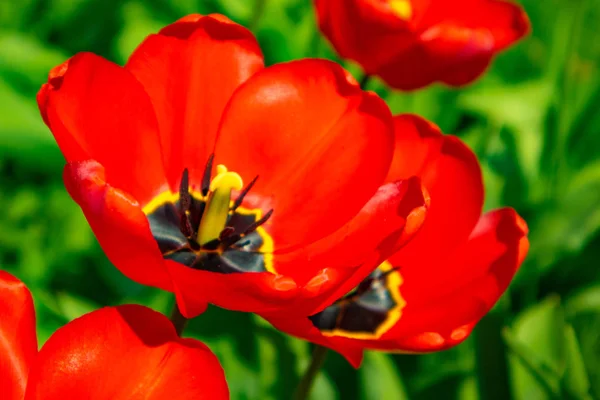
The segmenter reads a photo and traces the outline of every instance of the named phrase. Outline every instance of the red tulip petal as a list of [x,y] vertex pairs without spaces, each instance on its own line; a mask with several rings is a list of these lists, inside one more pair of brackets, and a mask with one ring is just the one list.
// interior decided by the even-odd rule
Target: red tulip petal
[[347,222],[360,210],[381,184],[388,169],[391,158],[393,140],[390,112],[383,101],[372,93],[362,91],[348,73],[336,64],[323,60],[302,60],[269,67],[258,73],[235,93],[224,115],[215,153],[217,162],[240,174],[247,183],[258,174],[259,178],[252,191],[274,209],[270,230],[277,249],[309,243],[330,234]]
[[[389,183],[381,187],[357,215],[348,223],[327,237],[298,250],[289,253],[275,254],[274,263],[278,272],[291,277],[300,285],[305,285],[320,292],[320,303],[318,307],[327,305],[353,288],[377,266],[404,245],[419,229],[424,221],[429,200],[417,178]],[[319,277],[324,270],[337,269],[335,278],[331,275]],[[314,309],[308,314],[315,313]]]
[[126,305],[100,309],[75,320],[56,331],[41,349],[35,364],[31,370],[26,399],[42,399],[46,400],[72,398],[91,399],[204,399],[216,400],[229,398],[228,390],[223,371],[217,359],[206,346],[196,340],[179,338],[169,320],[161,314],[140,305]]
[[222,16],[216,15],[206,16],[190,15],[164,28],[157,34],[150,35],[131,56],[126,66],[138,79],[150,95],[158,118],[168,177],[172,190],[176,192],[183,169],[188,167],[192,183],[199,183],[209,155],[213,150],[219,122],[224,108],[234,90],[256,72],[263,68],[263,57],[258,44],[250,31]]
[[[482,210],[484,190],[479,164],[473,152],[456,137],[443,135],[437,126],[417,116],[411,115],[395,116],[396,141],[394,158],[387,180],[405,179],[414,175],[421,177],[423,185],[430,194],[431,202],[424,225],[414,239],[391,259],[392,263],[399,266],[425,265],[430,264],[437,270],[446,268],[441,264],[435,264],[434,260],[439,259],[467,239],[478,220]],[[428,276],[433,271],[421,269]]]
[[330,338],[325,336],[312,324],[308,318],[287,318],[279,316],[264,318],[277,329],[288,334],[307,340],[311,342],[331,349],[343,355],[346,359],[354,368],[358,368],[362,362],[364,349],[356,340],[340,337]]
[[3,400],[19,400],[23,399],[28,379],[29,369],[37,352],[37,341],[35,325],[35,315],[32,297],[26,286],[12,275],[4,271],[0,271],[0,386]]
[[194,317],[204,311],[207,303],[214,304],[220,307],[233,310],[247,312],[270,312],[287,308],[299,294],[298,288],[294,281],[287,277],[266,272],[253,272],[224,274],[194,269],[169,260],[165,262],[173,279],[174,290],[181,313],[188,318]]
[[130,72],[92,53],[80,53],[51,71],[48,82],[43,85],[38,95],[38,103],[43,116],[68,162],[94,159],[104,166],[109,180],[117,187],[125,189],[143,205],[163,189],[166,183],[159,140],[158,125],[150,99],[140,84]]
[[467,84],[483,73],[494,55],[510,46],[527,34],[530,28],[528,17],[520,6],[508,2],[493,0],[476,0],[458,6],[447,3],[445,8],[439,11],[438,22],[427,29],[421,34],[420,39],[430,58],[438,60],[435,79],[453,86],[459,86]]
[[[462,56],[471,54],[466,50],[485,50],[490,48],[494,51],[500,51],[513,44],[528,33],[530,29],[530,22],[522,7],[516,3],[499,0],[463,0],[460,4],[445,2],[439,2],[429,9],[422,23],[422,29],[432,29],[438,32],[424,32],[425,37],[446,42],[447,49],[452,51],[446,55],[461,55],[457,52],[462,50]],[[490,46],[483,42],[477,42],[482,38],[477,36],[486,33],[492,40]],[[472,47],[464,48],[464,44],[471,44]]]
[[415,352],[437,351],[458,344],[467,337],[476,323],[492,308],[507,288],[527,254],[529,246],[526,223],[514,210],[505,208],[486,213],[482,216],[467,242],[445,260],[440,261],[443,266],[428,264],[416,264],[400,269],[404,282],[399,291],[406,302],[400,321],[377,342],[370,342],[367,347]]
[[125,192],[114,187],[111,182],[107,182],[104,168],[94,160],[68,163],[64,171],[64,179],[65,185],[71,196],[80,206],[106,255],[117,268],[129,278],[142,284],[158,287],[167,290],[171,290],[170,279],[164,266],[162,255],[151,233],[148,221],[138,202]]
[[438,80],[441,74],[440,70],[447,69],[447,60],[438,60],[431,56],[423,46],[413,37],[412,41],[407,40],[409,44],[396,54],[386,63],[382,65],[373,73],[382,78],[390,87],[405,91],[410,91],[422,88]]

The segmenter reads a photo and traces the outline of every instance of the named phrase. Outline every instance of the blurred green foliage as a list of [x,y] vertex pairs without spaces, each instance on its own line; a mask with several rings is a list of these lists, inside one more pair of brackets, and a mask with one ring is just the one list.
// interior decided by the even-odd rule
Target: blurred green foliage
[[[481,159],[487,191],[486,209],[507,205],[515,207],[530,225],[531,252],[508,293],[465,343],[444,353],[419,356],[367,353],[362,369],[355,371],[338,354],[331,354],[317,380],[311,399],[508,399],[600,399],[600,95],[600,3],[596,0],[521,0],[533,23],[533,35],[498,58],[485,76],[470,87],[457,91],[438,86],[410,94],[391,92],[380,82],[372,81],[370,87],[386,99],[394,112],[416,112],[439,124],[445,132],[457,134],[469,144]],[[34,97],[50,69],[78,51],[91,51],[122,64],[144,36],[188,13],[222,13],[252,29],[259,38],[268,63],[315,56],[337,59],[335,53],[318,33],[309,0],[26,0],[0,2],[0,210],[0,265],[26,282],[35,296],[41,344],[56,329],[71,319],[101,306],[128,302],[145,304],[166,313],[172,305],[171,295],[127,281],[105,258],[80,211],[63,188],[61,174],[64,161],[52,137],[40,119]],[[280,334],[255,316],[212,308],[190,324],[187,334],[204,340],[217,353],[226,371],[233,399],[288,399],[310,359],[310,344]],[[357,66],[345,64],[359,77]]]

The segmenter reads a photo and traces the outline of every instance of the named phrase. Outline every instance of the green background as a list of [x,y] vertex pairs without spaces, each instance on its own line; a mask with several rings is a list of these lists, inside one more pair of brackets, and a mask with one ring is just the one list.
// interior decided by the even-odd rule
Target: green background
[[[464,344],[445,352],[422,356],[367,353],[361,370],[353,370],[339,355],[330,353],[311,399],[509,399],[600,399],[600,28],[600,3],[596,0],[522,0],[533,24],[533,34],[497,59],[487,74],[473,85],[457,91],[437,85],[410,95],[386,90],[380,82],[372,81],[370,87],[384,97],[394,112],[417,112],[463,138],[481,159],[486,185],[486,210],[506,205],[516,208],[530,226],[531,251],[509,291]],[[100,306],[134,302],[166,312],[172,307],[172,295],[128,281],[107,261],[80,211],[62,186],[61,175],[64,161],[52,137],[39,116],[34,96],[50,69],[78,51],[91,51],[122,64],[146,35],[188,13],[220,12],[251,28],[259,38],[268,64],[309,56],[337,58],[317,30],[309,0],[33,0],[0,2],[0,265],[26,282],[35,296],[40,343],[66,322]],[[311,345],[279,333],[255,316],[212,308],[191,323],[185,334],[203,339],[217,353],[226,371],[233,399],[288,399],[310,359]],[[345,64],[358,77],[357,66]]]

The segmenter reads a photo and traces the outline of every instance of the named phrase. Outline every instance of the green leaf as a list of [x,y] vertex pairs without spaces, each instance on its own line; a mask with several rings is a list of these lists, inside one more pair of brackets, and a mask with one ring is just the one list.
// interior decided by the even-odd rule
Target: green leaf
[[566,366],[565,373],[563,377],[563,388],[567,395],[573,398],[591,400],[591,397],[589,393],[590,385],[580,347],[575,333],[572,326],[566,324],[565,328],[566,360]]
[[580,290],[570,297],[565,302],[565,310],[568,318],[572,318],[580,314],[587,313],[600,313],[600,284],[597,284],[590,287]]
[[[514,322],[512,330],[505,330],[505,338],[509,340],[507,344],[512,351],[509,359],[512,372],[513,391],[515,398],[519,400],[540,399],[553,399],[555,395],[559,393],[560,384],[559,380],[565,368],[565,357],[564,339],[565,323],[563,310],[557,297],[550,297],[542,302],[531,307],[520,314]],[[548,388],[541,381],[547,383]]]
[[553,87],[548,81],[540,80],[510,86],[506,85],[483,85],[463,93],[458,100],[458,105],[466,110],[483,116],[496,126],[506,126],[516,133],[514,137],[519,163],[528,181],[535,182],[539,179],[539,162],[543,146],[545,118],[550,105],[551,95]]
[[462,380],[459,385],[457,391],[457,399],[462,400],[472,400],[478,398],[478,390],[477,381],[474,376],[471,376]]
[[101,307],[90,300],[65,292],[61,292],[55,296],[58,307],[61,313],[67,321],[70,321],[99,308]]
[[245,25],[249,22],[253,15],[257,7],[261,6],[259,3],[263,0],[215,0],[215,5],[231,19],[241,24]]
[[216,354],[224,370],[230,391],[230,395],[232,399],[247,400],[262,399],[259,383],[259,375],[260,371],[252,368],[245,363],[241,362],[240,356],[236,351],[232,342],[224,338],[210,343],[210,347]]
[[128,2],[123,7],[122,12],[125,23],[117,39],[116,48],[117,48],[118,62],[123,63],[128,59],[131,54],[147,36],[153,33],[157,33],[166,24],[175,21],[162,21],[155,19],[143,5],[141,2]]
[[[4,60],[0,63],[0,73],[5,79],[7,83],[27,90],[27,94],[34,95],[40,87],[42,83],[46,82],[50,69],[63,62],[68,58],[67,54],[51,47],[46,44],[41,42],[31,35],[15,32],[4,32],[0,31],[0,60]],[[30,97],[29,102],[34,106],[34,98]]]
[[335,400],[340,399],[335,385],[326,373],[319,373],[315,379],[309,398],[311,400]]
[[582,171],[571,174],[569,181],[561,192],[561,198],[548,200],[548,204],[538,209],[535,220],[531,224],[531,253],[536,259],[537,266],[543,273],[554,266],[557,260],[570,254],[577,254],[596,235],[600,228],[600,210],[597,206],[600,202],[600,161],[587,165]]
[[600,357],[597,356],[600,352],[600,316],[600,284],[595,284],[576,292],[566,300],[565,304],[566,314],[576,336],[579,353],[579,357],[583,360],[591,391],[596,398],[600,397]]
[[44,124],[34,101],[20,94],[0,79],[0,94],[3,110],[0,114],[0,151],[15,160],[27,165],[29,170],[33,169],[38,171],[47,169],[54,170],[60,175],[64,162],[63,158],[50,132]]
[[396,400],[409,399],[399,370],[397,369],[389,356],[380,352],[368,351],[365,355],[363,363],[359,371],[362,393],[362,399],[367,400]]
[[284,373],[283,369],[293,367],[290,365],[279,365],[278,358],[279,353],[276,344],[267,336],[263,334],[257,336],[258,356],[258,364],[257,366],[260,371],[259,380],[261,388],[262,398],[277,400],[273,395],[274,387],[277,384],[279,375]]

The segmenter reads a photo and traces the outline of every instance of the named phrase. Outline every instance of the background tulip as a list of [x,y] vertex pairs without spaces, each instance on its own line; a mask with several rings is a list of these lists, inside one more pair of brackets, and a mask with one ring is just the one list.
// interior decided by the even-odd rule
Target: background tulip
[[380,76],[390,87],[402,90],[414,90],[438,81],[451,86],[461,86],[471,82],[484,72],[496,54],[512,45],[529,32],[529,20],[522,8],[517,4],[501,0],[462,0],[449,2],[444,0],[315,0],[315,6],[320,28],[341,57],[356,61],[363,69],[366,74]]
[[25,285],[10,274],[0,270],[0,333],[3,337],[0,358],[0,383],[4,400],[85,398],[94,399],[229,399],[229,394],[223,371],[218,361],[208,348],[199,341],[179,338],[170,322],[162,315],[145,307],[134,305],[104,308],[85,315],[69,323],[55,332],[38,352],[35,328],[35,320],[32,297]]

